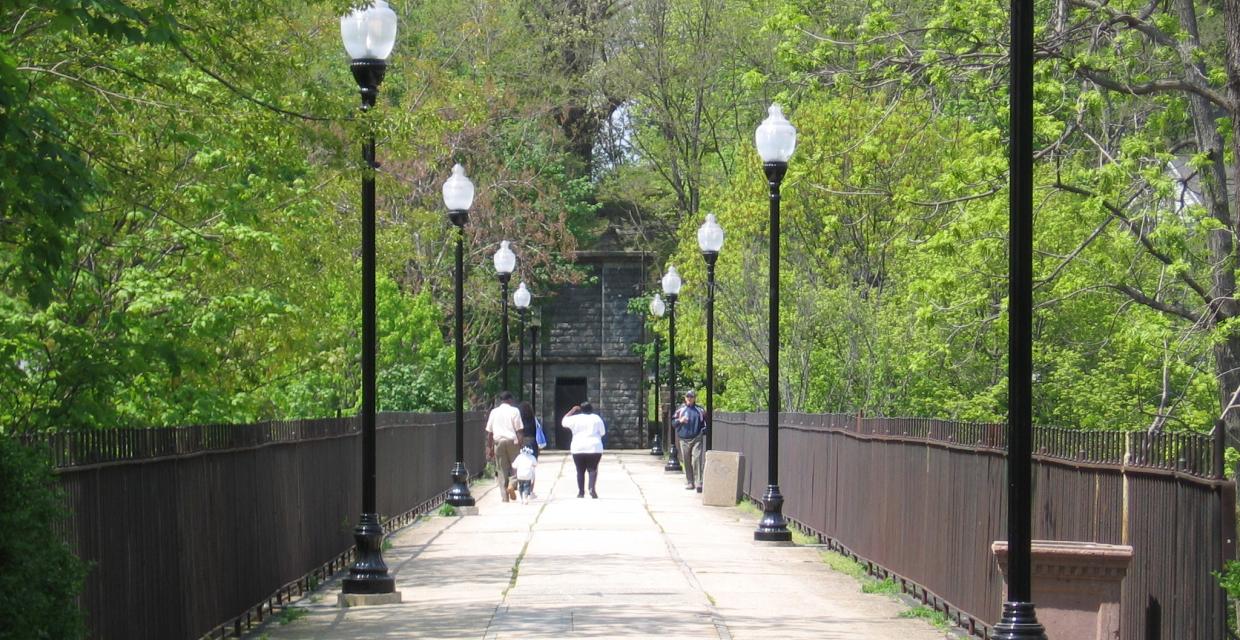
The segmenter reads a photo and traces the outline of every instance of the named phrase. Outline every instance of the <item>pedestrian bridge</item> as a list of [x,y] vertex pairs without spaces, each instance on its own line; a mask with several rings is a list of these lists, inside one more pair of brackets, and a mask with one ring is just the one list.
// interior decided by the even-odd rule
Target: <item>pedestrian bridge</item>
[[[443,502],[455,453],[455,415],[380,413],[376,433],[377,509],[394,535],[384,555],[403,593],[404,604],[355,609],[336,608],[332,584],[354,561],[353,529],[361,507],[361,436],[357,418],[50,434],[28,438],[47,446],[71,516],[58,532],[91,567],[81,599],[92,637],[140,639],[253,637],[374,637],[391,629],[411,637],[558,636],[730,636],[880,638],[890,630],[915,638],[921,623],[898,618],[893,600],[860,596],[853,580],[827,571],[814,548],[757,546],[752,542],[757,513],[707,506],[656,458],[641,450],[608,452],[601,471],[599,500],[580,499],[561,453],[545,451],[537,488],[542,497],[532,505],[501,504],[487,483],[475,484],[481,515],[459,518],[429,517]],[[997,618],[1004,588],[990,545],[1004,538],[1005,429],[1002,425],[861,416],[782,414],[779,479],[787,516],[816,539],[865,559],[868,569],[982,638]],[[1225,607],[1214,575],[1233,554],[1235,485],[1224,473],[1221,442],[1205,435],[1075,431],[1038,427],[1034,431],[1034,538],[1130,545],[1133,556],[1119,603],[1123,640],[1224,637]],[[761,496],[766,480],[766,414],[715,414],[714,447],[745,455],[742,485],[747,496]],[[465,465],[475,473],[483,468],[483,414],[470,413],[464,422]]]
[[857,580],[828,569],[818,548],[802,546],[771,547],[752,542],[757,514],[739,508],[704,507],[698,493],[682,490],[683,476],[670,477],[661,461],[643,452],[606,453],[599,469],[598,500],[578,499],[572,460],[562,453],[547,451],[540,457],[535,499],[528,504],[502,503],[492,480],[474,484],[480,515],[424,518],[396,534],[384,554],[404,599],[400,604],[350,608],[337,607],[338,580],[328,582],[249,634],[274,640],[405,638],[737,638],[909,640],[941,639],[944,635],[922,620],[899,616],[907,607],[887,596],[862,594]]

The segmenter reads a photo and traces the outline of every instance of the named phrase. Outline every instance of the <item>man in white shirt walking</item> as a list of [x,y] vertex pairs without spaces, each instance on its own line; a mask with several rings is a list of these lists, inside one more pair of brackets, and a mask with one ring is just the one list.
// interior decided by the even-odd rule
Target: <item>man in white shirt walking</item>
[[513,462],[519,452],[519,445],[521,426],[520,410],[514,405],[512,393],[505,390],[499,394],[500,404],[491,410],[486,426],[487,437],[487,459],[496,463],[497,480],[503,502],[510,502],[507,490]]

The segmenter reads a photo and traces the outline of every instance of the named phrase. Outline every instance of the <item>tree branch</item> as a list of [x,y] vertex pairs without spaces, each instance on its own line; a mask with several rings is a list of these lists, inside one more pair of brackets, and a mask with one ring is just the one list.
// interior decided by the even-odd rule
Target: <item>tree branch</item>
[[1188,309],[1178,304],[1160,301],[1131,286],[1123,284],[1111,284],[1107,287],[1125,294],[1137,303],[1165,313],[1178,316],[1195,323],[1199,320],[1199,316]]

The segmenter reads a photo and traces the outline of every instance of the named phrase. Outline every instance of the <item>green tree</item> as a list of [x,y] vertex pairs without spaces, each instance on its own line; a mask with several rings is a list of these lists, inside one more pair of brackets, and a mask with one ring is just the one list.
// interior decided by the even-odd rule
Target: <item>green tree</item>
[[0,437],[0,482],[6,488],[0,494],[0,640],[15,640],[29,638],[62,640],[85,637],[84,619],[76,601],[87,572],[85,564],[76,558],[57,532],[57,526],[65,517],[64,502],[42,451],[25,445],[10,437]]

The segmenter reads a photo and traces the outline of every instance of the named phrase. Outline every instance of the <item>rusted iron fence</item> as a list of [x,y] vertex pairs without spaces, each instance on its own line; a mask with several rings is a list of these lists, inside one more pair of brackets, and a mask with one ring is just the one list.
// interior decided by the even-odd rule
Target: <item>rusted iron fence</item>
[[[78,556],[92,565],[81,600],[92,638],[160,639],[195,638],[238,630],[311,581],[348,566],[361,504],[361,424],[355,417],[250,424],[52,434],[26,440],[48,448],[72,513],[62,533]],[[377,416],[377,506],[390,527],[409,521],[411,513],[437,506],[451,483],[449,473],[454,457],[454,415],[386,413]],[[466,422],[466,466],[475,474],[483,469],[482,415],[470,413]]]
[[[786,500],[784,512],[798,526],[867,564],[874,574],[889,578],[983,637],[1001,616],[1004,582],[991,552],[991,542],[1006,539],[1005,481],[1006,425],[903,418],[862,418],[846,415],[781,415],[780,486]],[[1132,545],[1135,554],[1122,588],[1122,637],[1126,640],[1224,639],[1227,607],[1214,575],[1234,554],[1235,484],[1224,479],[1221,442],[1209,436],[1176,433],[1151,436],[1138,432],[1086,432],[1036,427],[1034,442],[1034,538]],[[766,413],[716,413],[714,448],[742,452],[746,458],[744,487],[751,498],[759,499],[766,487]]]

